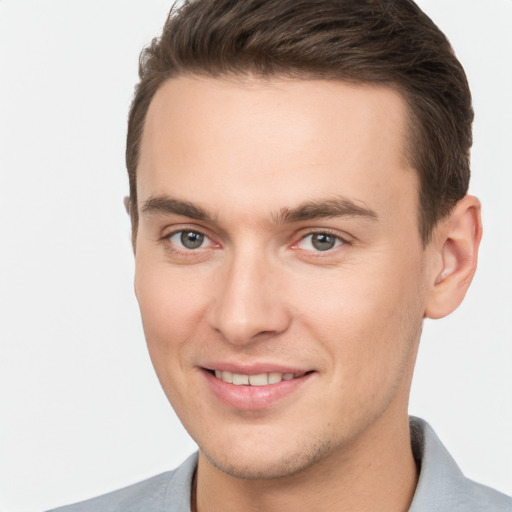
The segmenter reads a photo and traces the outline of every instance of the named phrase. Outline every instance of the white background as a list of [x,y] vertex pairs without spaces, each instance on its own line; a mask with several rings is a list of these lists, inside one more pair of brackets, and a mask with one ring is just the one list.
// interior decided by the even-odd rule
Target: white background
[[[7,512],[36,511],[96,495],[174,467],[194,449],[166,401],[149,362],[132,287],[133,265],[129,237],[130,226],[121,201],[128,190],[124,167],[125,120],[136,76],[138,53],[160,31],[171,3],[166,0],[0,0],[0,511]],[[485,232],[479,271],[464,305],[452,317],[426,324],[411,400],[411,412],[428,419],[468,476],[512,494],[512,271],[512,98],[512,0],[423,0],[419,3],[447,34],[470,75],[476,113],[472,190],[484,203]]]

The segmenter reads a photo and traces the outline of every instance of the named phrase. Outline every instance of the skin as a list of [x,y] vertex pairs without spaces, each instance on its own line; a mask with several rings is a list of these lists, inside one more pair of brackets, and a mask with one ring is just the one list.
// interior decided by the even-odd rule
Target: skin
[[[151,358],[165,393],[200,450],[193,506],[199,511],[268,510],[349,510],[408,510],[418,475],[410,448],[407,407],[412,375],[424,316],[443,317],[460,304],[474,271],[481,230],[478,201],[468,196],[435,229],[431,242],[424,248],[418,230],[418,178],[405,157],[407,109],[401,96],[388,87],[305,80],[224,80],[189,76],[169,80],[157,91],[147,115],[138,170],[139,225],[136,237],[136,290]],[[225,404],[211,391],[205,369],[227,363],[243,367],[281,365],[310,372],[298,388],[267,406],[251,410]],[[204,240],[196,250],[183,247],[181,233],[202,233]],[[312,234],[330,234],[334,247],[321,251],[313,243]]]

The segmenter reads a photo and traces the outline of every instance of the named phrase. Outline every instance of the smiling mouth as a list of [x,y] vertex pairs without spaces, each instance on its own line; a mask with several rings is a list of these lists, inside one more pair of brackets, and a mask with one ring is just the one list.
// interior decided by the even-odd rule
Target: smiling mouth
[[[209,389],[218,400],[231,409],[237,411],[245,411],[272,410],[267,408],[274,405],[291,394],[298,393],[305,385],[308,390],[307,383],[316,371],[301,371],[297,368],[273,368],[269,365],[265,368],[255,364],[250,368],[237,367],[226,364],[224,368],[220,365],[213,365],[208,368],[202,368]],[[274,371],[264,371],[265,369]]]
[[283,381],[290,381],[312,373],[312,371],[297,373],[283,373],[275,372],[263,373],[251,375],[235,373],[227,371],[215,370],[210,370],[210,373],[219,379],[227,383],[239,386],[265,386],[279,383]]

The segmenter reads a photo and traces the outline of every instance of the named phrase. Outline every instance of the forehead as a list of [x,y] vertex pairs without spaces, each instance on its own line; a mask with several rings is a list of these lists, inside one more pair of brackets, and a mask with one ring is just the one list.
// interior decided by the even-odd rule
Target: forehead
[[169,80],[160,87],[152,101],[146,119],[138,171],[138,202],[155,195],[168,194],[190,201],[200,203],[211,211],[218,211],[222,204],[243,210],[257,205],[270,210],[293,206],[298,202],[337,193],[360,203],[372,202],[371,208],[379,208],[381,203],[403,200],[403,194],[409,196],[411,205],[416,205],[416,173],[409,168],[405,156],[406,105],[400,94],[388,87],[371,85],[353,85],[335,81],[278,79],[267,80],[249,79],[244,81],[193,77],[182,77]]

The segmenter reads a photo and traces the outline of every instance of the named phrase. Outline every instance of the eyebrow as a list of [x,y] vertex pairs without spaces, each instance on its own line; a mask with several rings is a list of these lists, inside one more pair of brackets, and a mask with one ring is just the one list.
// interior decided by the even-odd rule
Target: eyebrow
[[[277,225],[293,223],[324,218],[345,217],[361,217],[373,220],[379,220],[376,212],[363,205],[344,197],[336,196],[335,198],[305,202],[293,208],[283,208],[272,217],[272,223]],[[150,198],[141,204],[141,214],[172,215],[180,215],[191,219],[212,222],[217,218],[205,209],[190,202],[177,199],[167,196],[156,196]]]
[[156,196],[150,198],[142,203],[141,208],[141,213],[145,214],[168,215],[178,215],[197,220],[208,221],[213,221],[214,217],[206,210],[190,202],[180,200],[166,196]]
[[364,205],[343,197],[338,196],[332,199],[318,200],[303,203],[297,207],[292,209],[286,208],[281,209],[275,220],[276,224],[285,223],[291,223],[325,218],[344,217],[361,217],[374,220],[378,220],[378,214]]

